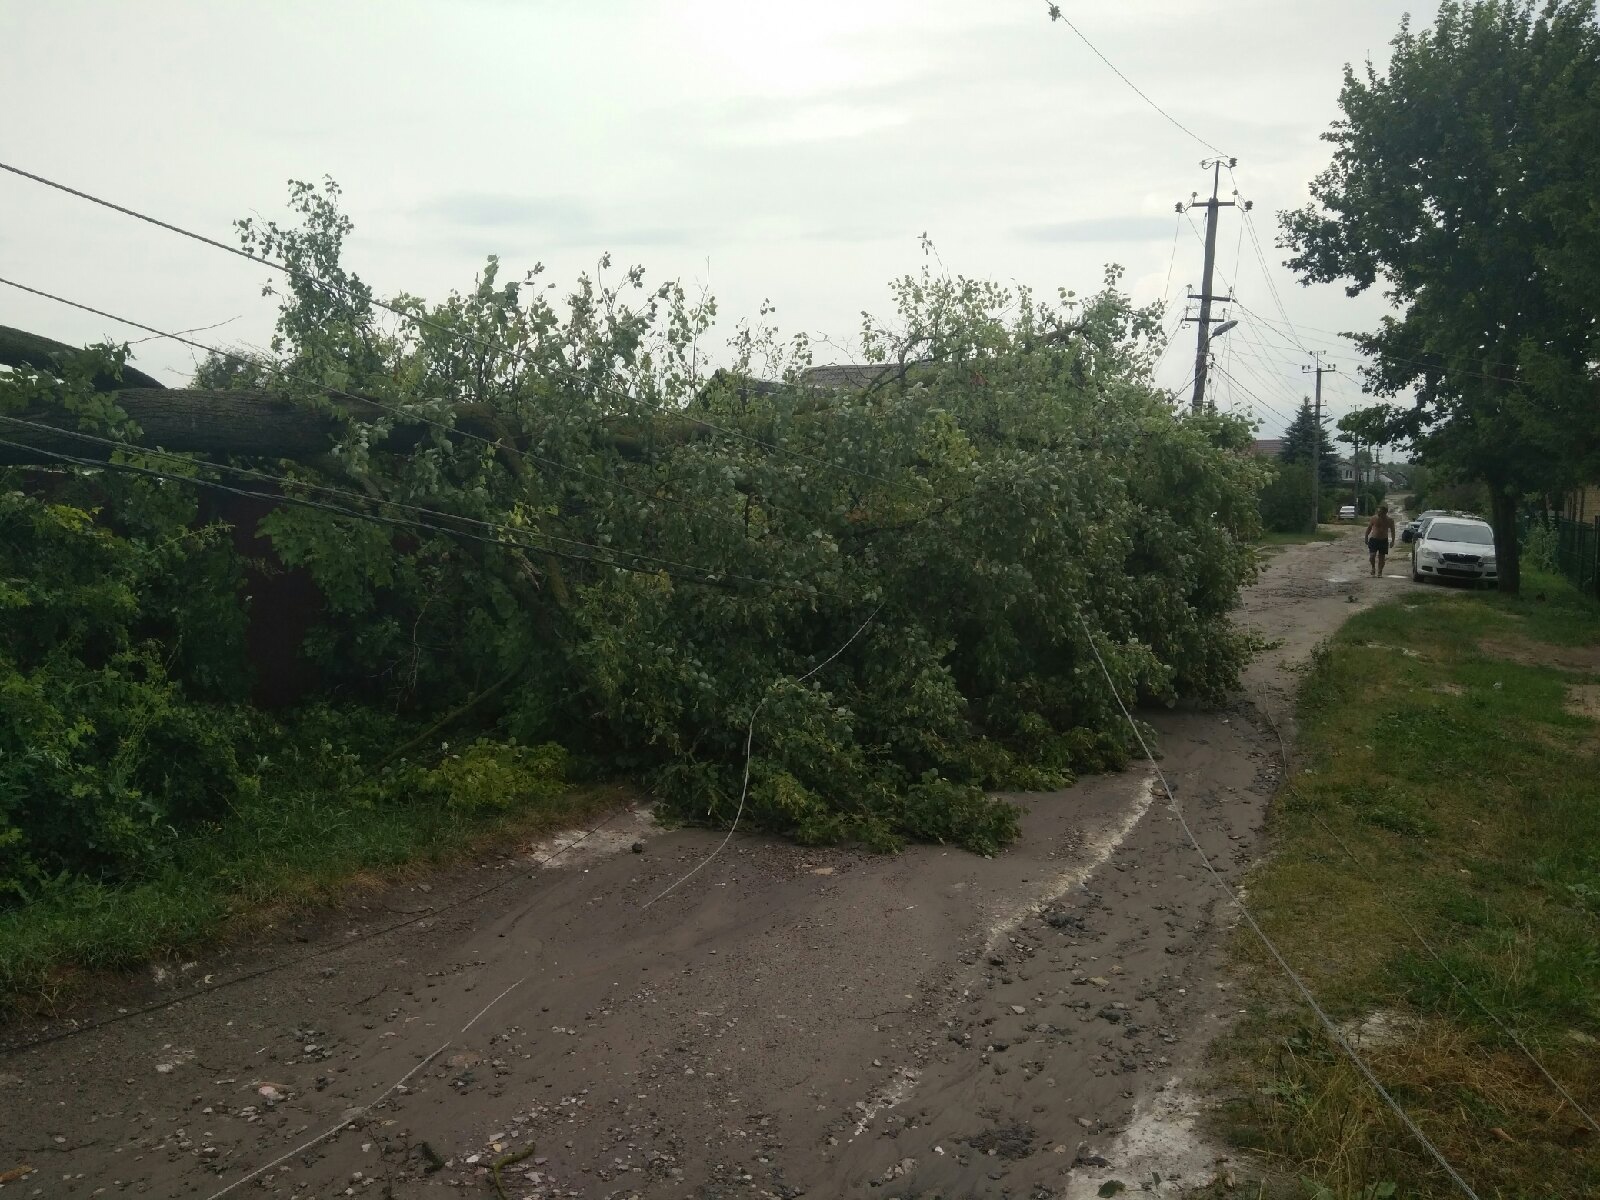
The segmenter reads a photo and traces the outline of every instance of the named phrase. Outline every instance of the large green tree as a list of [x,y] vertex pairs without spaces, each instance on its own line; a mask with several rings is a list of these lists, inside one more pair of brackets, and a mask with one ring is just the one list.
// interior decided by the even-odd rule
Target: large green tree
[[1351,296],[1379,286],[1400,313],[1355,342],[1374,360],[1366,371],[1366,389],[1382,398],[1412,391],[1413,406],[1379,405],[1373,416],[1388,443],[1411,442],[1426,460],[1486,484],[1491,495],[1502,591],[1520,588],[1515,517],[1524,494],[1558,486],[1595,469],[1600,442],[1593,270],[1600,258],[1600,42],[1594,0],[1485,0],[1469,3],[1443,3],[1433,28],[1419,32],[1402,22],[1387,71],[1347,69],[1339,103],[1344,114],[1323,137],[1335,147],[1333,162],[1311,185],[1313,204],[1280,217],[1291,266],[1308,282],[1346,281]]

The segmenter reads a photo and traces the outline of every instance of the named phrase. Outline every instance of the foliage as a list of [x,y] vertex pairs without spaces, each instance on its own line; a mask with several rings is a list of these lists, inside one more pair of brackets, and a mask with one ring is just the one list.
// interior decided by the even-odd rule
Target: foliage
[[[931,839],[993,852],[1016,834],[1016,811],[993,791],[1054,786],[1124,761],[1126,731],[1094,651],[1130,700],[1216,699],[1233,687],[1251,644],[1227,619],[1253,569],[1262,467],[1242,421],[1176,414],[1150,377],[1159,314],[1130,306],[1113,269],[1094,295],[1053,297],[925,273],[896,282],[890,322],[865,321],[861,342],[882,376],[865,389],[824,389],[806,381],[811,347],[758,322],[734,332],[730,366],[707,377],[703,367],[714,305],[602,261],[556,308],[537,268],[510,284],[492,258],[473,288],[437,303],[398,298],[415,320],[398,333],[374,320],[371,291],[341,264],[346,221],[334,187],[293,186],[294,225],[242,221],[244,245],[292,266],[275,337],[264,355],[203,363],[197,378],[211,388],[270,388],[337,421],[338,447],[315,464],[255,464],[336,503],[342,514],[285,504],[260,523],[280,569],[305,572],[325,602],[304,650],[323,682],[303,711],[270,718],[249,707],[240,551],[199,517],[195,486],[64,473],[57,487],[105,493],[57,514],[40,495],[10,494],[3,579],[17,617],[8,682],[5,882],[63,870],[129,884],[159,876],[173,845],[311,787],[362,813],[425,802],[464,815],[545,803],[566,775],[566,754],[649,780],[667,807],[692,820],[747,823],[808,841]],[[3,403],[33,403],[43,387],[101,407],[99,428],[126,430],[110,397],[22,375],[0,377]],[[23,796],[23,746],[50,757],[44,808]],[[213,468],[161,458],[160,469],[210,479]],[[368,516],[410,520],[402,531]]]
[[1277,466],[1273,477],[1260,493],[1260,510],[1263,527],[1270,532],[1281,533],[1310,532],[1314,527],[1311,510],[1312,502],[1312,482],[1310,466],[1289,462]]
[[[0,762],[0,902],[26,900],[64,871],[117,877],[160,865],[178,828],[211,818],[257,785],[244,760],[254,730],[230,708],[246,681],[238,565],[217,526],[196,526],[192,501],[138,479],[63,477],[47,498],[0,491]],[[121,529],[96,518],[117,512]]]
[[1424,492],[1413,493],[1411,510],[1418,513],[1433,509],[1474,513],[1482,513],[1488,510],[1488,495],[1484,485],[1476,482],[1451,482],[1434,472]]
[[466,811],[507,810],[533,800],[549,800],[565,789],[569,756],[561,746],[551,743],[532,748],[480,738],[462,752],[448,753],[435,768],[419,772],[413,789],[418,796],[435,799],[450,807]]
[[1279,456],[1282,462],[1293,464],[1309,464],[1315,460],[1319,464],[1320,482],[1326,488],[1335,486],[1338,481],[1338,455],[1327,427],[1328,418],[1324,416],[1319,426],[1312,404],[1305,400],[1286,430]]
[[1502,591],[1520,587],[1514,517],[1523,493],[1556,489],[1600,466],[1600,424],[1593,419],[1600,348],[1589,295],[1591,266],[1600,256],[1600,224],[1592,200],[1600,181],[1595,129],[1600,127],[1600,35],[1592,0],[1447,0],[1431,30],[1417,32],[1403,22],[1385,74],[1369,63],[1363,77],[1347,67],[1340,103],[1344,115],[1323,138],[1335,146],[1333,164],[1312,182],[1313,205],[1281,217],[1292,266],[1310,281],[1348,280],[1351,295],[1380,284],[1401,315],[1355,342],[1375,358],[1366,387],[1381,397],[1413,389],[1413,408],[1379,406],[1370,413],[1380,444],[1411,440],[1427,460],[1484,482],[1491,491]]

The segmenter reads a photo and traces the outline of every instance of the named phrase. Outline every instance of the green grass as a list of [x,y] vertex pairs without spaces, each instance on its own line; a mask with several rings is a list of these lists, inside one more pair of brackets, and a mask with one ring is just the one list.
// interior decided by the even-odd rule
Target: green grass
[[160,873],[136,883],[113,885],[64,880],[27,906],[0,912],[0,1017],[50,1011],[109,981],[106,975],[171,958],[345,901],[364,890],[455,861],[490,845],[500,845],[578,823],[620,802],[617,789],[573,789],[491,811],[466,811],[430,797],[378,804],[354,802],[348,796],[314,792],[280,794],[247,809],[235,809],[229,820],[187,837]]
[[1335,531],[1325,528],[1319,528],[1314,532],[1278,533],[1270,532],[1263,534],[1258,545],[1271,548],[1319,542],[1337,541],[1340,535]]
[[[1600,1113],[1600,723],[1566,710],[1568,686],[1600,678],[1574,670],[1575,648],[1600,645],[1600,609],[1551,577],[1534,577],[1523,600],[1441,590],[1418,591],[1354,617],[1318,654],[1302,690],[1299,757],[1272,813],[1273,856],[1247,884],[1255,913],[1337,1020],[1354,1022],[1384,1012],[1402,1035],[1367,1049],[1375,1071],[1418,1123],[1484,1197],[1600,1196],[1600,1141],[1457,982],[1515,1030],[1590,1113]],[[1216,1053],[1229,1102],[1224,1123],[1237,1144],[1259,1150],[1272,1177],[1313,1181],[1342,1198],[1384,1181],[1399,1184],[1398,1196],[1447,1196],[1454,1190],[1292,996],[1258,944],[1241,933],[1237,946],[1249,998],[1248,1014]],[[1440,954],[1436,961],[1407,926],[1407,917]]]

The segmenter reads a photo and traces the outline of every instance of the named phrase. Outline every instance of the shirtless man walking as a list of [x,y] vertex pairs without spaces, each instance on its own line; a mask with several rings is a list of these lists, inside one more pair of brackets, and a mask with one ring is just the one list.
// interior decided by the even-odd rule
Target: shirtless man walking
[[1396,527],[1387,505],[1381,505],[1366,527],[1365,537],[1371,566],[1371,573],[1374,577],[1381,576],[1384,572],[1387,556],[1396,537]]

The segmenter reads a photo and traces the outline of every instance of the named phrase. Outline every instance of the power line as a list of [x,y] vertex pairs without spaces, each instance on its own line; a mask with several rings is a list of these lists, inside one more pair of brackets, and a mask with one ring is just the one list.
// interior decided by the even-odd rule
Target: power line
[[[359,303],[365,303],[454,340],[469,342],[481,349],[506,356],[607,395],[633,403],[642,399],[582,377],[578,373],[544,364],[533,364],[525,355],[510,348],[443,325],[416,312],[406,310],[374,296],[360,296],[347,287],[263,255],[257,255],[161,219],[1,161],[0,169],[15,175],[256,264],[266,266]],[[654,412],[677,417],[729,437],[759,445],[772,452],[792,456],[828,470],[861,478],[892,488],[898,486],[885,479],[799,451],[792,450],[736,430],[729,429],[682,411],[646,404]]]
[[[1274,279],[1268,266],[1262,244],[1252,219],[1247,212],[1246,221],[1256,258],[1260,267],[1263,279],[1278,311],[1289,328],[1297,344],[1303,353],[1310,353],[1301,340],[1288,313]],[[1230,166],[1230,177],[1237,192],[1239,184]]]
[[[724,839],[698,864],[640,906],[641,911],[650,907],[685,883],[717,857],[731,840],[737,830],[745,808],[749,790],[753,748],[753,735],[756,718],[775,692],[778,681],[767,688],[752,712],[747,725],[746,752],[741,790],[733,821]],[[795,684],[803,684],[843,654],[848,647],[864,634],[882,610],[887,601],[881,601],[849,638],[828,657],[794,680]]]
[[[368,396],[317,383],[270,363],[188,339],[181,334],[166,332],[128,317],[113,313],[1,276],[0,284],[82,311],[146,331],[157,337],[177,342],[241,365],[257,368],[280,380],[311,388],[342,399],[369,406],[404,421],[426,425],[451,435],[477,442],[496,450],[503,448],[501,443],[468,430],[395,405],[390,405]],[[681,505],[682,501],[635,487],[620,480],[523,450],[518,450],[520,455],[563,472],[578,475],[652,500]]]
[[1287,421],[1290,419],[1276,408],[1269,404],[1220,365],[1212,368],[1241,390],[1256,403],[1281,420]]
[[1096,46],[1071,19],[1067,17],[1058,4],[1052,3],[1048,5],[1048,14],[1052,21],[1061,21],[1128,87],[1150,107],[1176,128],[1201,145],[1219,155],[1225,153],[1179,121],[1141,89]]
[[1170,303],[1171,285],[1178,243],[1181,232],[1181,226],[1184,214],[1179,214],[1175,219],[1174,235],[1169,257],[1169,262],[1162,294],[1163,313],[1167,311]]
[[[124,473],[208,489],[245,498],[318,510],[337,516],[411,530],[419,530],[499,546],[533,551],[572,561],[646,575],[665,574],[680,581],[723,588],[723,579],[797,591],[808,596],[829,594],[797,584],[766,580],[715,571],[624,550],[613,550],[584,543],[431,510],[446,519],[487,526],[509,534],[526,533],[596,550],[603,554],[618,553],[660,566],[649,568],[519,541],[514,536],[497,538],[423,522],[356,511],[294,495],[253,491],[190,475],[177,474],[129,463],[89,459],[1,438],[0,446],[88,469]],[[53,433],[84,437],[93,437],[45,425]],[[152,453],[146,448],[130,443],[120,444],[142,454]],[[0,419],[32,425],[36,424],[7,416]],[[399,503],[373,499],[373,503]]]
[[131,340],[128,344],[135,345],[154,340],[160,340],[188,334],[207,331],[222,327],[240,319],[240,314],[224,320],[201,326],[180,330],[177,335],[156,334],[149,337]]
[[[241,365],[258,368],[276,379],[314,389],[336,397],[372,407],[402,421],[426,425],[449,435],[476,442],[498,452],[503,447],[501,443],[450,423],[437,420],[412,410],[385,403],[368,396],[317,383],[270,363],[185,338],[180,334],[168,333],[128,317],[113,313],[0,276],[0,283],[72,308],[106,318],[194,348]],[[620,479],[559,461],[526,449],[517,449],[519,456],[563,472],[598,482],[606,487],[630,493],[651,502],[661,502],[723,522],[743,533],[745,529],[742,519],[713,510],[694,508],[677,498],[630,484]],[[787,511],[768,502],[764,507],[773,512]]]
[[[1298,404],[1301,397],[1297,394],[1296,390],[1288,387],[1277,376],[1264,374],[1254,365],[1263,362],[1252,353],[1237,348],[1231,357],[1225,370],[1230,371],[1237,369],[1247,374],[1252,383],[1265,393],[1271,394],[1276,400],[1293,405]],[[1277,389],[1282,388],[1281,393]]]
[[1121,695],[1087,624],[1080,614],[1078,619],[1090,649],[1100,668],[1115,701],[1133,732],[1165,794],[1169,807],[1211,879],[1237,910],[1323,1026],[1327,1034],[1344,1052],[1364,1078],[1415,1139],[1430,1155],[1469,1200],[1478,1200],[1477,1194],[1456,1169],[1382,1084],[1371,1067],[1345,1036],[1252,913],[1236,890],[1225,881],[1199,842],[1156,759]]
[[532,870],[512,875],[437,907],[428,907],[403,919],[300,955],[216,982],[203,984],[181,995],[129,1009],[120,1010],[108,1017],[15,1044],[0,1046],[0,1056],[19,1055],[138,1017],[165,1010],[212,993],[327,956],[433,918],[477,901],[514,882],[536,876],[539,869],[581,844],[616,819],[628,806],[618,807],[572,842],[559,846],[543,857],[534,859]]
[[[698,573],[673,576],[685,581],[712,584],[724,579],[815,595],[832,595],[803,585],[724,572],[617,547],[601,546],[575,539],[396,500],[368,495],[258,470],[212,462],[197,457],[175,453],[0,413],[0,421],[149,457],[164,458],[172,462],[260,480],[278,487],[297,488],[362,504],[372,504],[486,529],[506,536],[502,539],[472,537],[479,541],[548,553],[560,553],[549,547],[516,541],[517,534],[574,546],[607,555],[623,555],[636,560]],[[454,537],[464,531],[423,521],[406,523]],[[637,570],[612,560],[582,555],[565,555],[570,558],[628,570]],[[124,464],[65,456],[71,460],[100,469],[116,469]],[[293,503],[295,499],[278,493],[237,493],[251,497]],[[211,482],[192,475],[167,476],[201,486],[209,486]],[[373,515],[363,511],[339,509],[342,514],[355,519],[368,519]],[[5,442],[41,454],[51,453],[34,446]]]

